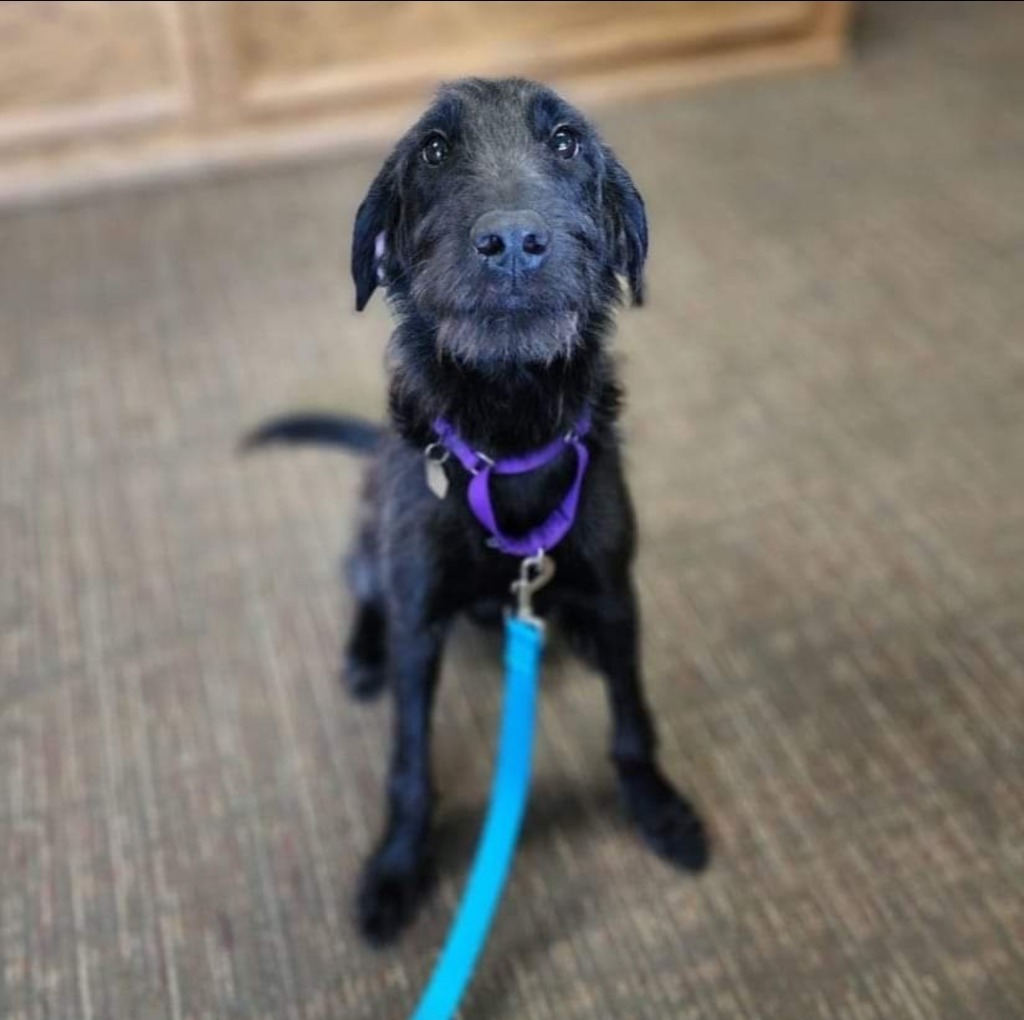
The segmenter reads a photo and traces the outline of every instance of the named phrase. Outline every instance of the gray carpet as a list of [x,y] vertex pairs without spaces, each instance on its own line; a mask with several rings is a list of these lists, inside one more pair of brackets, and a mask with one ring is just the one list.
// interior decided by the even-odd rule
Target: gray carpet
[[[463,1018],[695,1020],[1019,1020],[1024,1003],[1024,4],[897,3],[869,8],[854,61],[839,72],[739,83],[605,114],[606,131],[648,196],[654,226],[649,308],[623,316],[618,342],[632,395],[627,427],[644,543],[638,567],[650,691],[661,721],[666,765],[711,818],[718,856],[705,878],[682,878],[639,851],[614,802],[599,681],[562,656],[546,676],[534,800],[511,888]],[[336,452],[284,452],[239,462],[231,447],[244,426],[280,407],[326,403],[378,413],[387,318],[381,306],[356,318],[346,277],[348,225],[380,154],[11,211],[0,218],[0,815],[0,1014],[9,1020],[401,1018],[424,980],[460,890],[487,790],[500,687],[495,642],[464,628],[451,647],[438,717],[440,889],[398,949],[374,954],[356,940],[348,906],[359,865],[379,826],[388,707],[350,704],[334,680],[346,602],[335,575],[356,499],[359,464]]]

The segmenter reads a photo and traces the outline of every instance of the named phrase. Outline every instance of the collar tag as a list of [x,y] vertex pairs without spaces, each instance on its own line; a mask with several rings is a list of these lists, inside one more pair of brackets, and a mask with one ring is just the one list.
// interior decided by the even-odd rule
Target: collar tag
[[442,501],[446,496],[450,485],[448,476],[444,466],[450,455],[448,450],[438,441],[427,446],[424,451],[424,457],[426,481],[428,487],[435,497]]

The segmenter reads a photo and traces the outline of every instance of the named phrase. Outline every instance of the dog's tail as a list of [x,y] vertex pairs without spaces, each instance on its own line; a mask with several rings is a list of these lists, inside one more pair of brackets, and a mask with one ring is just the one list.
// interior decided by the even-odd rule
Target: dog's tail
[[269,445],[282,444],[324,444],[341,446],[362,454],[373,453],[386,432],[383,426],[359,418],[323,413],[296,413],[275,418],[257,427],[242,439],[239,450],[246,452]]

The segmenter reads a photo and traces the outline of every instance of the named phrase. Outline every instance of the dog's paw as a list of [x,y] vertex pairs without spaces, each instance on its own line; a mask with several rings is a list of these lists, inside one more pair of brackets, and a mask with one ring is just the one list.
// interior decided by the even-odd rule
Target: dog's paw
[[386,669],[383,663],[372,662],[350,655],[346,659],[342,668],[341,677],[343,685],[356,700],[371,700],[380,694],[386,683]]
[[622,763],[619,767],[620,780],[627,807],[645,842],[662,858],[684,870],[698,872],[706,867],[710,854],[709,840],[703,823],[689,802],[673,788],[653,763]]
[[369,943],[379,947],[392,943],[413,918],[419,906],[432,884],[431,871],[425,864],[409,869],[397,868],[385,864],[376,856],[369,861],[361,881],[357,901],[357,918],[360,931]]

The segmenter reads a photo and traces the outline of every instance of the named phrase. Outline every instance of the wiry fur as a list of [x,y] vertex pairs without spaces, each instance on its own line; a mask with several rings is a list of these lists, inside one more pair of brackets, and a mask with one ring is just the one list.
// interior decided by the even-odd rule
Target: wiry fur
[[[642,201],[630,178],[582,115],[544,87],[521,80],[467,80],[448,86],[389,156],[357,214],[351,263],[360,310],[380,284],[385,286],[398,323],[390,345],[390,424],[367,475],[364,518],[350,560],[350,578],[357,609],[347,651],[346,672],[353,691],[366,696],[390,684],[396,704],[386,830],[367,864],[359,894],[360,927],[372,941],[387,941],[409,920],[427,885],[431,820],[430,715],[444,636],[456,613],[505,601],[519,564],[485,545],[486,534],[467,508],[465,471],[449,465],[451,490],[441,501],[425,485],[422,449],[434,438],[430,422],[440,414],[449,419],[471,445],[493,456],[525,452],[565,432],[589,409],[594,424],[586,440],[591,456],[576,523],[553,553],[558,572],[537,603],[541,612],[556,613],[605,678],[613,724],[611,750],[625,802],[643,837],[661,855],[683,868],[700,869],[708,856],[704,832],[694,812],[663,776],[656,762],[654,730],[641,688],[637,613],[630,574],[634,545],[634,517],[622,471],[617,426],[621,390],[605,341],[623,277],[634,302],[641,299],[648,229]],[[551,233],[550,253],[535,273],[493,275],[468,240],[472,225],[482,213],[526,208],[540,215]],[[492,480],[498,520],[509,533],[523,533],[558,505],[573,474],[574,457],[570,452],[535,473]],[[419,157],[425,137],[442,130],[452,146],[448,161],[434,168]],[[558,125],[570,125],[581,141],[575,158],[561,160],[547,145]],[[349,426],[322,433],[325,439],[345,442]],[[281,427],[276,435],[309,439],[308,433]],[[261,436],[276,438],[274,425]]]

